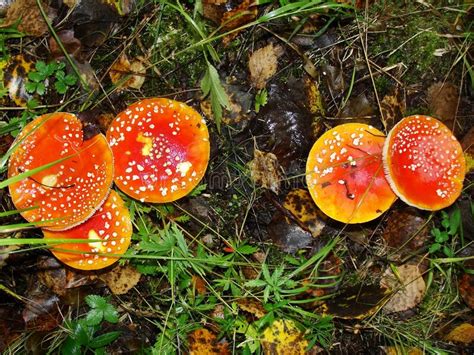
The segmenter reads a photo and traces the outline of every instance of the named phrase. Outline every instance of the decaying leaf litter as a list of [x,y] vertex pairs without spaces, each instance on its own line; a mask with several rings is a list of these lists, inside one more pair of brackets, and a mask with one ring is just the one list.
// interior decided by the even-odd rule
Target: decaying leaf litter
[[[125,257],[108,269],[80,272],[57,261],[48,249],[41,231],[26,223],[16,211],[6,187],[0,190],[2,227],[0,263],[0,347],[5,353],[46,352],[80,353],[96,351],[138,353],[261,353],[376,352],[380,353],[433,352],[471,353],[474,295],[472,171],[473,101],[472,5],[462,1],[388,3],[379,1],[355,2],[308,1],[255,4],[251,2],[132,2],[91,0],[46,2],[18,0],[6,2],[0,33],[2,119],[0,123],[2,181],[7,180],[6,169],[12,143],[26,124],[41,115],[58,111],[75,113],[82,120],[85,136],[107,131],[116,115],[132,103],[151,97],[165,97],[187,103],[202,114],[209,130],[210,162],[203,180],[190,195],[172,203],[156,204],[141,202],[121,193],[133,223],[132,245]],[[313,202],[305,182],[305,166],[311,146],[325,132],[346,123],[367,123],[387,134],[405,116],[420,114],[436,117],[451,129],[462,145],[468,170],[461,195],[452,206],[436,212],[418,210],[398,200],[375,221],[359,224],[343,224],[324,215]]]

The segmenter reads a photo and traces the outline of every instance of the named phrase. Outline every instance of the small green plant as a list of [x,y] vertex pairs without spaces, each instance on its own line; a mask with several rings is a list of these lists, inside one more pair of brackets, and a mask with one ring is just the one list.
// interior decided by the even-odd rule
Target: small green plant
[[70,333],[62,345],[61,349],[61,353],[70,355],[81,354],[91,351],[96,354],[105,354],[105,347],[118,338],[121,332],[117,331],[108,332],[97,336],[95,334],[100,328],[100,326],[104,320],[114,324],[118,322],[118,313],[114,306],[109,303],[106,298],[96,295],[88,295],[85,299],[90,308],[89,312],[84,317],[74,321],[70,321],[66,322],[65,326]]
[[285,296],[293,296],[302,290],[295,289],[297,282],[293,280],[288,277],[284,277],[285,265],[281,265],[275,268],[275,269],[271,275],[270,272],[266,263],[262,265],[262,271],[263,279],[258,279],[249,281],[244,284],[248,287],[264,287],[263,294],[263,299],[264,303],[267,303],[271,294],[275,301],[279,302],[283,300]]
[[47,64],[43,61],[38,61],[35,65],[36,70],[29,73],[28,76],[29,81],[25,85],[26,90],[30,93],[35,93],[41,96],[45,94],[47,85],[46,81],[53,77],[55,78],[54,87],[59,94],[63,94],[67,92],[68,88],[76,84],[77,80],[75,76],[70,74],[66,75],[64,70],[65,68],[65,64],[61,62],[51,62]]
[[260,90],[259,90],[255,97],[255,111],[257,114],[260,110],[260,108],[266,105],[268,101],[268,93],[266,89],[262,89]]
[[207,62],[208,67],[204,76],[201,82],[201,88],[204,97],[209,96],[211,103],[212,111],[214,115],[214,120],[219,132],[222,118],[222,108],[229,108],[230,104],[229,103],[228,97],[226,92],[220,81],[219,75],[215,67],[211,63]]
[[430,254],[433,254],[441,250],[445,256],[450,257],[454,257],[454,250],[450,247],[449,242],[458,232],[459,228],[461,224],[461,213],[458,207],[450,215],[444,211],[441,212],[441,228],[434,227],[431,232],[435,239],[435,242],[430,246],[429,251]]

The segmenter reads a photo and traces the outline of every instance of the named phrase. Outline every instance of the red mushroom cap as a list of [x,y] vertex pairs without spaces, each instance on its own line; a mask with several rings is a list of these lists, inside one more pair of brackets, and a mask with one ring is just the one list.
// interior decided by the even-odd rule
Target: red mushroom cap
[[[66,231],[51,231],[43,230],[45,239],[71,239],[71,243],[57,245],[52,248],[52,253],[62,262],[74,268],[84,270],[96,270],[109,266],[119,259],[118,257],[99,255],[100,253],[119,254],[124,254],[128,248],[130,244],[132,233],[132,226],[129,212],[120,196],[116,192],[112,190],[104,204],[100,207],[92,217],[82,224]],[[103,240],[90,243],[74,243],[73,239]],[[72,252],[65,251],[70,249]]]
[[394,126],[387,137],[383,151],[384,167],[389,183],[396,194],[406,203],[417,208],[428,210],[439,210],[452,204],[460,195],[465,174],[465,161],[461,145],[446,126],[435,118],[422,115],[408,116]]
[[75,115],[67,113],[54,113],[40,116],[26,126],[16,140],[20,144],[10,157],[7,176],[11,177],[66,157],[70,158],[9,186],[10,194],[17,209],[37,208],[22,212],[23,217],[31,222],[54,220],[41,227],[53,230],[63,230],[81,223],[91,216],[107,197],[113,180],[113,155],[104,136],[99,134],[87,140],[83,140],[82,124]]
[[174,201],[188,194],[200,181],[204,175],[207,167],[210,152],[209,135],[205,122],[195,110],[183,103],[163,98],[144,99],[133,104],[115,118],[108,130],[107,137],[115,158],[115,183],[126,194],[141,201],[162,203]]
[[382,150],[384,139],[383,133],[372,127],[365,124],[350,123],[338,126],[326,132],[316,141],[311,150],[307,161],[306,172],[306,179],[311,196],[319,208],[326,214],[336,220],[346,223],[361,223],[375,219],[390,207],[396,198],[385,178],[382,165]]

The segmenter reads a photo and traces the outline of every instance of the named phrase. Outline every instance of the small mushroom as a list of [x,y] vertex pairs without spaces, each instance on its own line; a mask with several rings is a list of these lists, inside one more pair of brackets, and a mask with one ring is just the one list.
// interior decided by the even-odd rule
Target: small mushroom
[[442,123],[434,118],[422,115],[416,115],[403,118],[390,132],[386,140],[383,151],[384,169],[391,187],[398,197],[406,203],[417,208],[432,211],[444,208],[452,204],[460,195],[465,174],[465,161],[462,148],[460,144],[449,129]]
[[126,194],[143,202],[165,203],[173,201],[185,196],[196,187],[204,175],[208,163],[210,151],[209,135],[205,121],[201,117],[195,110],[183,103],[163,98],[144,99],[133,104],[115,118],[108,130],[107,137],[115,158],[115,183]]
[[8,168],[8,176],[13,177],[21,173],[26,172],[63,158],[67,159],[9,186],[11,197],[17,209],[32,209],[22,212],[22,216],[30,222],[42,222],[41,226],[46,229],[57,230],[62,230],[70,228],[81,223],[91,216],[105,200],[109,192],[113,179],[113,156],[105,137],[99,133],[88,140],[84,140],[82,125],[78,118],[72,114],[59,112],[40,116],[27,125],[17,138],[15,142],[18,146],[11,155]]
[[308,157],[306,168],[306,179],[311,196],[317,205],[325,214],[334,219],[346,223],[362,223],[375,219],[390,207],[396,198],[385,178],[382,166],[382,148],[385,139],[382,132],[369,125],[357,123],[351,123],[338,126],[324,133],[313,146]]
[[[52,253],[62,262],[73,268],[84,270],[95,270],[104,268],[116,262],[119,258],[115,256],[99,255],[102,254],[124,254],[128,248],[130,244],[132,233],[132,226],[129,212],[119,194],[112,190],[104,204],[99,209],[92,217],[82,224],[66,231],[51,231],[43,230],[45,239],[71,239],[71,243],[56,245],[52,248]],[[101,240],[88,243],[74,243],[73,239],[80,239]]]

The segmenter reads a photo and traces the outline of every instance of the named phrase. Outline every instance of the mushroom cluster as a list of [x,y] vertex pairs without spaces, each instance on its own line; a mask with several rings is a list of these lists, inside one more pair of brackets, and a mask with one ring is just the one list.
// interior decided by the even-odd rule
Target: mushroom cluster
[[465,161],[461,145],[446,126],[434,118],[428,116],[417,115],[404,118],[390,131],[387,138],[379,131],[368,125],[354,123],[340,125],[324,133],[315,143],[309,154],[306,170],[306,180],[313,199],[320,209],[333,219],[346,223],[360,223],[372,220],[387,210],[395,200],[397,196],[409,205],[426,210],[439,210],[452,204],[460,195],[465,174]]
[[[81,121],[74,114],[59,112],[40,116],[26,126],[17,138],[8,168],[9,178],[35,169],[39,171],[10,185],[10,193],[14,204],[22,213],[24,218],[41,226],[45,239],[69,239],[70,243],[53,244],[52,252],[59,260],[72,267],[84,270],[100,269],[111,265],[129,248],[132,234],[132,226],[129,213],[121,197],[111,187],[113,181],[126,194],[143,202],[170,202],[187,195],[201,180],[207,167],[210,149],[208,130],[205,122],[197,112],[185,104],[169,99],[156,98],[143,100],[131,105],[114,119],[105,138],[101,133],[85,140]],[[89,240],[89,242],[73,242],[78,239]]]

